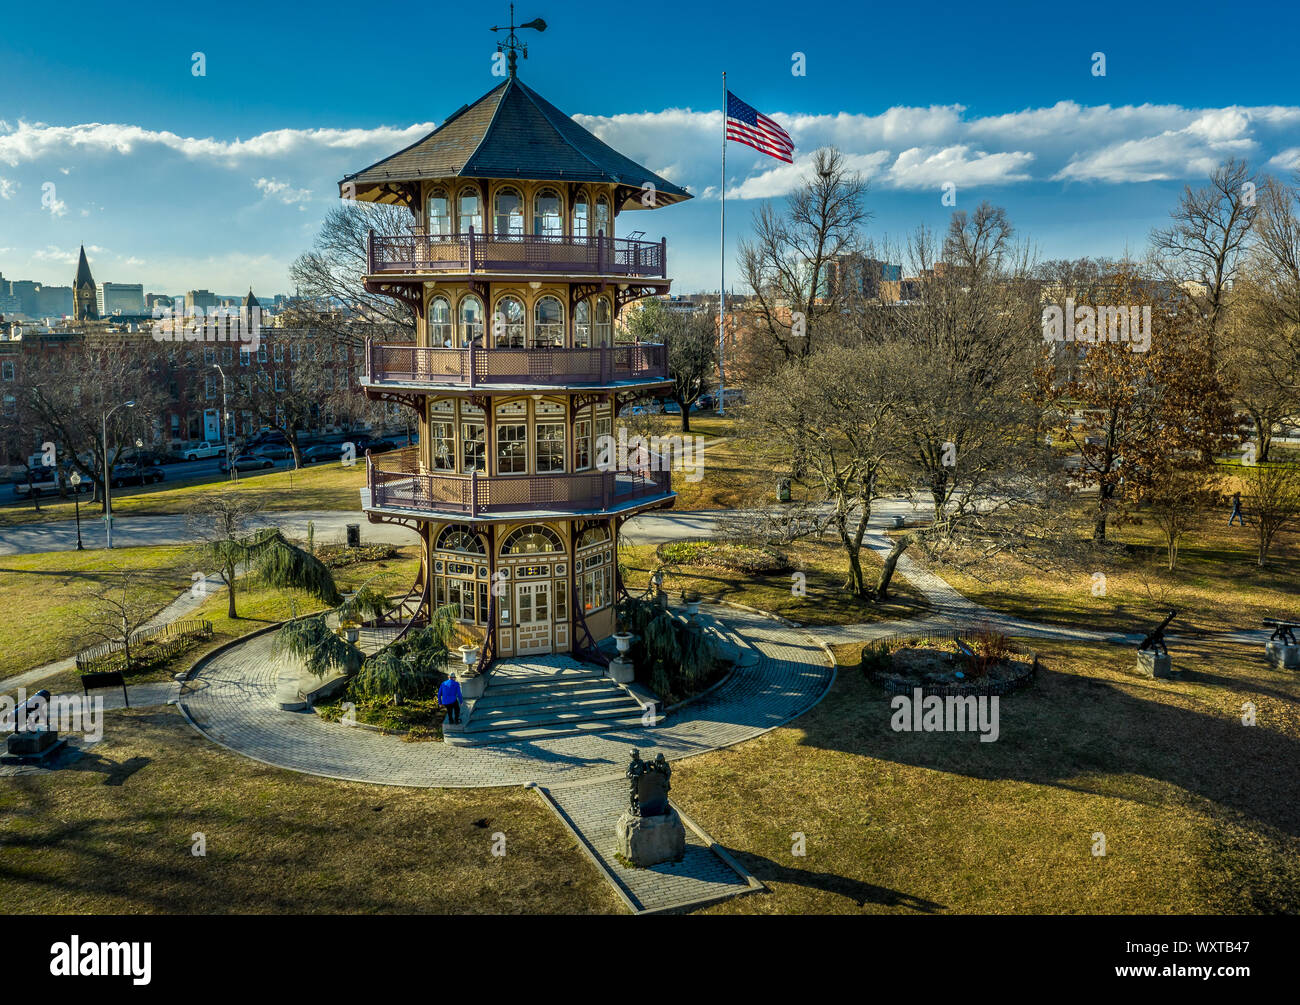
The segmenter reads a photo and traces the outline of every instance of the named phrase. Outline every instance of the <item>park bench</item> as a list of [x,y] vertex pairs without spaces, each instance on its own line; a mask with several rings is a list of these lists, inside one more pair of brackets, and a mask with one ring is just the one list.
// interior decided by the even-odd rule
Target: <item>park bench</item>
[[1269,641],[1275,641],[1290,645],[1296,645],[1297,641],[1294,634],[1294,630],[1300,627],[1300,621],[1285,620],[1280,618],[1265,618],[1261,620],[1264,627],[1274,629]]
[[1300,621],[1281,618],[1264,618],[1261,623],[1266,627],[1273,629],[1272,634],[1266,644],[1266,655],[1278,669],[1294,669],[1300,666],[1300,646],[1296,642],[1295,629],[1300,628]]
[[126,707],[129,708],[129,699],[123,675],[120,671],[103,671],[99,672],[84,672],[81,677],[83,687],[83,696],[88,697],[90,688],[100,688],[121,686]]

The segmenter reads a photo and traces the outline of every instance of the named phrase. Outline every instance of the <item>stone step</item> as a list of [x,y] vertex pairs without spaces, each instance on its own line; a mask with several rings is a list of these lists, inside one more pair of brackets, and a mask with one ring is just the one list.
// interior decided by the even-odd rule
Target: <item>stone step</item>
[[565,724],[606,718],[641,714],[641,707],[635,700],[625,694],[621,699],[611,699],[590,703],[558,704],[531,711],[522,711],[506,709],[495,715],[479,706],[471,718],[464,726],[464,732],[469,733],[491,730],[510,730],[540,725]]
[[480,732],[455,732],[444,729],[444,741],[450,746],[476,746],[522,742],[533,742],[547,739],[619,729],[642,729],[641,714],[618,718],[605,718],[581,722],[536,726],[517,729],[491,730]]
[[609,681],[608,675],[603,670],[579,675],[567,676],[560,678],[513,679],[491,676],[484,694],[501,695],[534,693],[540,691],[580,686],[588,686],[594,682]]
[[509,692],[502,694],[488,688],[480,700],[485,707],[497,708],[581,701],[597,698],[619,696],[626,697],[626,693],[616,684],[607,680],[586,683]]

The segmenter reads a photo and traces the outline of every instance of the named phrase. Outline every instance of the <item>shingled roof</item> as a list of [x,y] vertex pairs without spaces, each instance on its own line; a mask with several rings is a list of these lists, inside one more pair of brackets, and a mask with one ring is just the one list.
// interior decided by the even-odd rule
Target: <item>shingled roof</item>
[[617,184],[628,188],[621,208],[643,208],[641,192],[646,182],[655,185],[656,205],[667,205],[691,198],[689,193],[611,148],[512,75],[470,106],[463,107],[434,131],[408,147],[340,181],[341,193],[350,182],[357,201],[392,202],[398,198],[388,186],[435,178],[500,178]]

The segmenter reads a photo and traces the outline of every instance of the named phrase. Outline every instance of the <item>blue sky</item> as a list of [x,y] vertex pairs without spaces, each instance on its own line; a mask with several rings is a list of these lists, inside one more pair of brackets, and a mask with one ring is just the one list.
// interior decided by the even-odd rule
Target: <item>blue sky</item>
[[[835,142],[870,180],[871,237],[896,241],[921,222],[941,230],[952,210],[940,202],[943,182],[956,184],[958,209],[989,199],[1002,205],[1042,257],[1139,253],[1182,189],[1230,154],[1282,176],[1300,167],[1300,15],[1292,3],[1172,3],[944,5],[755,2],[736,7],[660,4],[611,16],[609,5],[540,1],[519,7],[520,21],[542,16],[550,24],[519,71],[528,83],[612,144],[700,195],[686,205],[620,218],[620,228],[666,237],[677,290],[717,287],[721,70],[736,94],[788,126],[803,158],[821,144]],[[11,4],[0,39],[0,273],[67,284],[78,244],[88,245],[96,277],[170,293],[201,286],[232,294],[251,284],[263,294],[287,290],[287,263],[308,246],[344,175],[406,144],[499,82],[490,74],[495,38],[486,28],[509,17],[507,3],[483,13],[429,1],[359,18],[377,8],[324,1],[308,6],[271,1],[214,5]],[[728,145],[729,250],[765,197],[779,199],[798,183],[803,160],[789,168],[733,143]],[[807,76],[790,73],[795,51],[806,54]],[[206,77],[190,73],[195,51],[206,55]],[[1091,55],[1105,52],[1106,76],[1094,76]]]

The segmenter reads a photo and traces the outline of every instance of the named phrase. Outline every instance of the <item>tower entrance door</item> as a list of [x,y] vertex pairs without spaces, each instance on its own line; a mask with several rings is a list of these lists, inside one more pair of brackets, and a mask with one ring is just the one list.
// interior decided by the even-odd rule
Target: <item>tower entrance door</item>
[[552,608],[551,581],[543,579],[517,582],[515,586],[517,621],[516,628],[517,654],[521,655],[549,653],[553,651],[552,626],[553,617]]

